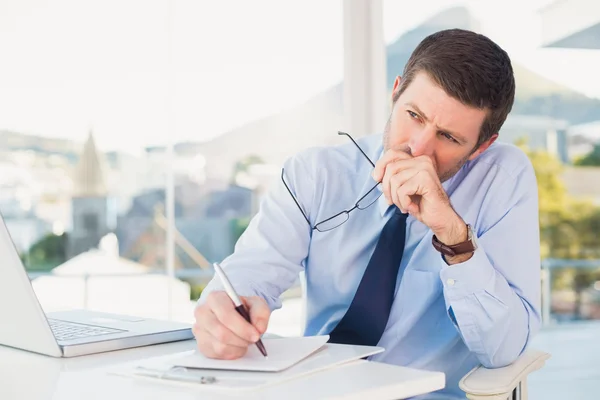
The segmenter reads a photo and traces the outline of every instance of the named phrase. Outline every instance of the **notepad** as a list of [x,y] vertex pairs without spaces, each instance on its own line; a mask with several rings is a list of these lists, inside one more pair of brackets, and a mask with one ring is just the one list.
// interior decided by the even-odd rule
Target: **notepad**
[[220,360],[207,358],[197,351],[174,362],[174,366],[199,369],[219,369],[245,371],[277,372],[288,368],[304,359],[322,347],[329,339],[329,335],[322,335],[320,336],[294,337],[283,338],[263,339],[263,343],[268,353],[268,357],[264,357],[254,345],[249,347],[247,352],[243,357],[233,360]]
[[[242,371],[219,369],[201,369],[176,367],[183,361],[195,353],[189,351],[168,356],[162,356],[112,367],[108,372],[112,374],[163,383],[169,385],[193,387],[197,390],[204,390],[237,396],[252,391],[259,390],[296,379],[358,360],[384,351],[383,347],[350,345],[326,343],[316,351],[290,367],[279,372],[247,371]],[[290,338],[272,340],[281,340],[289,342],[299,342]],[[263,340],[266,348],[268,340]]]

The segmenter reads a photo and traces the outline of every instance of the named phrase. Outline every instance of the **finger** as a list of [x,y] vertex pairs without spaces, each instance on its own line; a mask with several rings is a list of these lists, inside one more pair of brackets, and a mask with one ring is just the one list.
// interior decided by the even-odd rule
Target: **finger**
[[240,347],[246,347],[251,344],[251,342],[243,339],[237,335],[221,322],[211,310],[202,314],[201,317],[195,325],[197,325],[197,329],[200,335],[207,333],[215,340],[226,345]]
[[218,342],[212,342],[213,349],[220,359],[231,360],[239,358],[245,355],[248,350],[248,347],[242,347],[228,346]]
[[378,182],[381,182],[385,174],[388,165],[394,162],[399,160],[403,160],[412,158],[411,156],[403,152],[394,150],[389,150],[376,162],[374,170],[372,173],[372,178]]
[[252,324],[245,320],[235,309],[233,302],[225,292],[214,292],[215,296],[210,297],[207,299],[207,303],[210,307],[211,310],[220,322],[237,336],[249,342],[255,343],[259,338],[259,334]]
[[413,178],[404,183],[402,186],[398,187],[396,195],[397,195],[401,210],[405,210],[402,212],[407,212],[413,215],[419,211],[419,206],[413,200],[413,196],[417,194],[420,186],[419,182]]
[[[408,198],[412,201],[408,204],[406,212],[411,215],[415,216],[419,214],[420,212],[420,202],[415,200],[415,196],[411,196]],[[417,199],[419,199],[418,196]]]
[[[201,327],[209,325],[200,325],[200,322],[197,322],[192,328],[197,345],[198,350],[204,355],[209,358],[221,359],[231,357],[230,354],[235,354],[240,353],[236,346],[231,346],[233,349],[220,348],[218,353],[215,349],[214,343],[218,340],[205,329]],[[205,317],[201,316],[197,321],[202,321]]]
[[392,191],[392,195],[394,204],[395,204],[402,213],[408,213],[408,209],[411,205],[411,200],[410,196],[403,195],[401,192],[400,187],[397,187],[396,189]]
[[218,358],[216,354],[212,345],[212,337],[205,331],[201,332],[200,329],[198,332],[194,332],[198,349],[200,353],[209,358]]
[[271,312],[266,302],[263,298],[256,296],[252,296],[243,299],[249,309],[251,320],[253,325],[261,335],[266,331]]
[[381,181],[381,187],[384,197],[385,197],[388,204],[392,204],[393,202],[391,194],[391,179],[393,175],[391,168],[386,168],[386,170],[383,177]]
[[[400,174],[403,170],[415,170],[418,166],[418,162],[414,159],[407,159],[403,160],[397,160],[388,164],[382,181],[382,189],[385,196],[388,201],[388,204],[397,204],[394,200],[395,197],[393,193],[397,187],[393,187],[392,181],[396,175]],[[406,179],[410,178],[410,176],[406,176]]]
[[404,151],[400,150],[396,150],[390,149],[376,162],[374,170],[372,173],[372,178],[378,182],[381,182],[384,176],[387,165],[393,162],[398,160],[402,160],[411,159],[412,157]]
[[406,208],[404,208],[403,200],[398,196],[398,188],[406,184],[410,180],[415,178],[419,173],[419,169],[412,167],[408,167],[410,168],[401,170],[394,175],[390,180],[390,191],[393,202],[403,213],[407,213]]
[[243,356],[247,351],[247,346],[243,347],[231,346],[217,341],[208,331],[200,329],[202,331],[198,334],[197,343],[197,347],[200,352],[208,358],[221,359],[234,359]]
[[428,170],[437,176],[435,160],[432,158],[426,155],[422,155],[414,158],[421,165],[423,170]]

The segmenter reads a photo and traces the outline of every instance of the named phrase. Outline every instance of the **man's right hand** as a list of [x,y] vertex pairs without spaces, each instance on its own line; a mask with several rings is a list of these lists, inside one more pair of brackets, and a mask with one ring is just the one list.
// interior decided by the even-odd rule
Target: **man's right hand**
[[248,323],[235,309],[234,303],[224,291],[214,291],[209,294],[205,302],[197,307],[195,311],[195,322],[193,329],[199,351],[206,357],[220,359],[234,359],[242,357],[247,351],[248,347],[258,341],[261,335],[266,331],[271,312],[265,300],[257,296],[247,297],[239,296],[249,311],[252,323]]

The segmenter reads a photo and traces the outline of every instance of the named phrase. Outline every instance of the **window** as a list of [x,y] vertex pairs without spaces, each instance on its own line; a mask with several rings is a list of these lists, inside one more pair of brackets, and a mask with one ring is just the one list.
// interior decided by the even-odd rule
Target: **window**
[[[342,1],[279,2],[274,0],[201,2],[188,0],[165,0],[157,2],[138,1],[119,3],[85,1],[44,4],[14,1],[0,7],[0,50],[7,61],[0,66],[0,145],[3,173],[1,208],[14,231],[29,223],[27,240],[20,244],[22,256],[42,305],[48,310],[69,307],[189,320],[200,289],[213,274],[205,267],[229,254],[249,219],[256,213],[260,199],[286,158],[307,147],[336,142],[342,118],[343,41]],[[59,277],[70,259],[69,271],[84,274],[97,267],[111,276],[91,277],[84,296],[83,283]],[[155,271],[172,271],[175,279],[166,276],[158,286],[148,277],[118,276]],[[39,276],[54,270],[52,277]]]

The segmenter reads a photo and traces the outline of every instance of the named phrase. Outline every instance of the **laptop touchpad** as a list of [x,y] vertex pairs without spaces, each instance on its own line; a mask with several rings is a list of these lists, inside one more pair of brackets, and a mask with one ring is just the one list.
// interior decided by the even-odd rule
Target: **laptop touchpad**
[[128,322],[142,322],[145,320],[142,318],[130,316],[120,316],[114,315],[116,316],[106,317],[95,317],[91,319],[93,322],[103,324],[109,323]]

